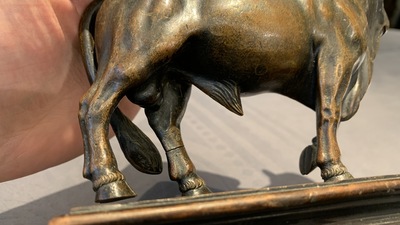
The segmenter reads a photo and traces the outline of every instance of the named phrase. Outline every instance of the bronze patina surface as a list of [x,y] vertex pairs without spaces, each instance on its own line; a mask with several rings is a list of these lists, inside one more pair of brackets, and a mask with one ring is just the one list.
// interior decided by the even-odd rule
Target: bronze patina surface
[[388,176],[364,178],[342,181],[335,183],[308,184],[278,187],[210,194],[192,197],[163,199],[123,204],[110,204],[75,208],[71,210],[70,214],[53,219],[49,224],[56,225],[89,224],[216,224],[294,224],[299,225],[322,224],[352,224],[363,225],[400,224],[400,175]]
[[387,28],[388,23],[382,0],[349,0],[345,1],[315,0],[208,0],[200,1],[192,0],[170,1],[146,0],[106,0],[93,2],[86,11],[82,19],[80,31],[83,56],[89,79],[93,84],[81,100],[79,117],[85,148],[84,177],[91,180],[97,194],[96,201],[105,202],[135,196],[119,170],[108,140],[108,127],[111,122],[126,157],[139,170],[148,173],[159,173],[161,161],[157,151],[151,141],[116,108],[122,97],[126,96],[134,103],[144,108],[150,125],[159,139],[167,155],[170,178],[177,181],[183,195],[192,196],[210,192],[203,179],[199,177],[187,153],[181,137],[180,125],[189,97],[191,86],[194,85],[229,110],[239,115],[243,114],[240,95],[274,92],[287,96],[316,111],[316,137],[311,145],[304,150],[300,158],[300,173],[307,174],[318,166],[325,181],[336,181],[352,178],[340,158],[340,151],[336,136],[338,123],[349,119],[355,114],[371,80],[373,61],[378,48],[380,38]]

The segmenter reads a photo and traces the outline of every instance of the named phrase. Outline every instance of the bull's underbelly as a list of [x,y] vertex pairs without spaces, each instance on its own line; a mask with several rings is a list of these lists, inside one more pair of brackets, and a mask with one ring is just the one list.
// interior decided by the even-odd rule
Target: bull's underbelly
[[[303,96],[310,95],[313,77],[311,72],[314,59],[312,33],[309,19],[306,11],[300,1],[286,0],[269,0],[241,1],[237,0],[223,1],[209,1],[198,2],[199,8],[186,8],[182,5],[181,10],[167,11],[172,7],[167,4],[163,5],[164,9],[158,8],[158,12],[170,12],[167,16],[160,20],[151,19],[154,12],[143,12],[156,9],[147,1],[138,1],[134,4],[129,1],[115,2],[110,2],[108,8],[103,7],[99,14],[99,20],[103,21],[102,25],[95,27],[100,31],[96,37],[99,58],[107,60],[111,57],[116,63],[130,66],[138,49],[147,49],[145,55],[162,55],[166,52],[171,52],[162,57],[156,59],[163,62],[170,58],[170,66],[193,76],[200,76],[210,80],[231,80],[237,83],[242,93],[251,94],[267,91],[280,93],[305,103],[300,98],[296,99],[296,95]],[[160,44],[159,39],[168,35],[177,35],[178,39],[187,40],[180,43]],[[156,46],[170,47],[175,49],[157,49]],[[182,33],[171,34],[172,27]],[[154,59],[149,59],[146,63],[153,63]],[[121,26],[115,27],[116,21]],[[178,0],[170,2],[176,4]],[[140,11],[137,7],[143,7]],[[152,39],[147,37],[157,37]]]
[[248,36],[238,37],[233,35],[219,36],[215,36],[208,34],[201,35],[190,41],[189,46],[184,46],[185,52],[181,53],[177,57],[173,62],[173,67],[183,70],[192,76],[201,76],[211,80],[231,80],[237,83],[244,94],[254,94],[267,91],[272,92],[281,92],[293,85],[305,85],[309,80],[312,75],[314,63],[315,54],[312,48],[312,39],[306,36],[294,35],[291,38],[280,35],[279,37],[270,37],[260,34],[254,33]]
[[181,71],[183,75],[195,85],[204,89],[213,89],[213,82],[228,82],[232,81],[238,86],[242,96],[246,96],[253,95],[265,92],[272,92],[284,95],[312,108],[314,104],[316,75],[314,71],[315,61],[315,54],[312,50],[311,41],[307,40],[300,48],[290,41],[283,43],[271,42],[275,44],[268,43],[268,40],[260,40],[256,45],[260,48],[255,48],[253,44],[239,42],[238,45],[232,46],[223,45],[223,38],[218,37],[214,39],[210,38],[208,41],[191,43],[192,48],[187,48],[188,52],[180,55],[177,60],[172,63],[174,69]]

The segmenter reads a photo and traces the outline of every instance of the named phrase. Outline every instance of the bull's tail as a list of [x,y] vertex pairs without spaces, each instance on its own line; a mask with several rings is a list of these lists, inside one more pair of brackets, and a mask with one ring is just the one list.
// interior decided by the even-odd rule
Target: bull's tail
[[[152,174],[159,174],[162,170],[162,162],[161,157],[157,149],[150,139],[128,118],[127,118],[117,107],[111,117],[110,121],[112,128],[116,135],[117,139],[124,154],[128,161],[137,169],[142,172]],[[96,78],[96,63],[94,47],[93,30],[96,15],[103,1],[104,0],[95,0],[88,6],[83,15],[80,24],[79,31],[82,56],[89,81],[91,85]]]

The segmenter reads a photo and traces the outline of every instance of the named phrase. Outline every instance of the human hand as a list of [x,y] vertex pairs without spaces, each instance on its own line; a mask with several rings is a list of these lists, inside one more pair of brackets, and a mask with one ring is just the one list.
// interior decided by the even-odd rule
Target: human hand
[[[81,60],[78,37],[78,26],[81,14],[91,0],[44,0],[40,1],[24,0],[1,0],[0,5],[0,163],[0,182],[28,175],[69,160],[83,153],[83,145],[77,117],[80,98],[89,87],[89,83]],[[126,115],[132,117],[138,112],[138,107],[128,104],[119,105]]]

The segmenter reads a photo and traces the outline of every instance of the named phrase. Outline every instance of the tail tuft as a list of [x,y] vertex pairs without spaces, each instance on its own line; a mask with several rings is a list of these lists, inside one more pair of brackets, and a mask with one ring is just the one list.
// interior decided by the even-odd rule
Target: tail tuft
[[122,150],[126,158],[138,171],[149,174],[160,174],[162,171],[162,161],[161,156],[159,152],[151,140],[133,123],[127,117],[123,115],[121,111],[117,108],[111,118],[111,124],[119,143]]

